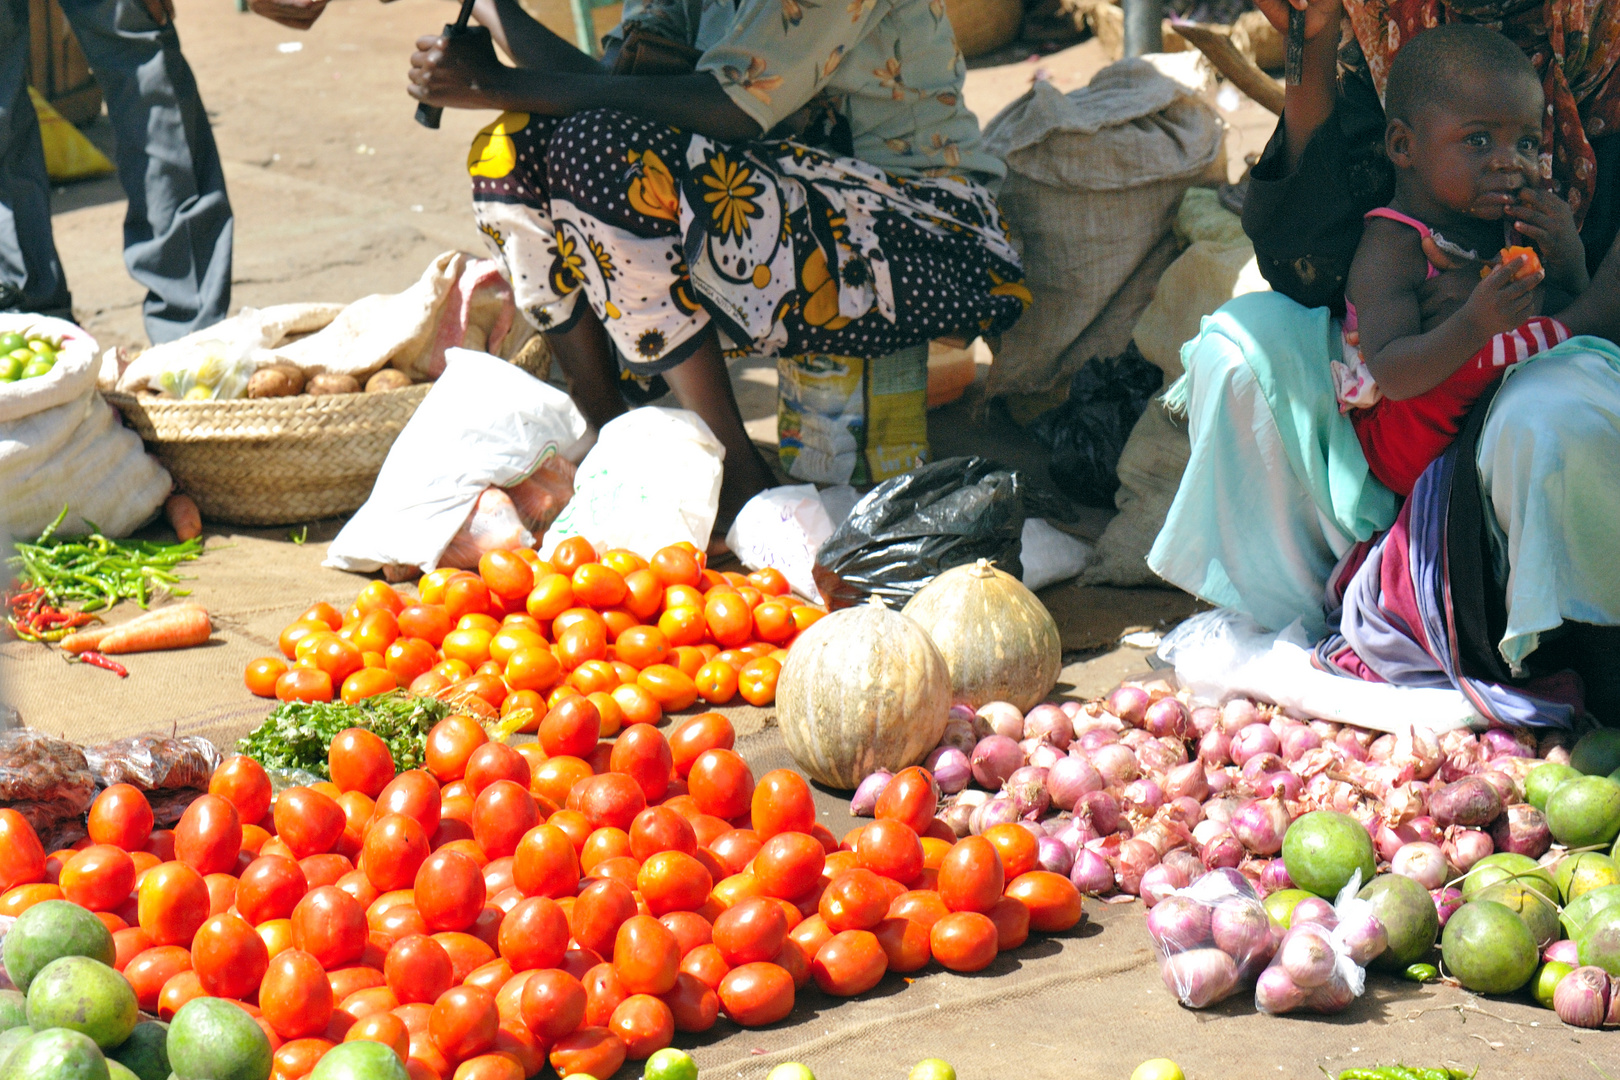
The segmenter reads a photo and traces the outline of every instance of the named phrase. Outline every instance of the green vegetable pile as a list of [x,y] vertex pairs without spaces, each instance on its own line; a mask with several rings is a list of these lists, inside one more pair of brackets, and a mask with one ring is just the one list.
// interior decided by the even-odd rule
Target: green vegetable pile
[[1418,1068],[1398,1065],[1347,1069],[1339,1074],[1338,1080],[1472,1080],[1477,1073],[1477,1069],[1471,1072],[1463,1069],[1431,1068]]
[[186,596],[190,591],[175,587],[181,579],[175,567],[198,557],[203,551],[199,538],[177,543],[109,539],[92,524],[89,536],[67,539],[55,535],[68,513],[67,506],[33,543],[16,543],[16,554],[10,561],[22,589],[42,588],[53,605],[79,602],[84,613],[111,607],[126,598],[146,609],[150,600],[161,595]]
[[303,770],[329,780],[327,757],[333,737],[353,726],[373,732],[387,744],[398,772],[420,767],[424,761],[426,737],[430,729],[452,711],[451,706],[435,699],[396,691],[371,697],[357,704],[287,702],[278,706],[255,731],[238,741],[238,750],[271,770]]

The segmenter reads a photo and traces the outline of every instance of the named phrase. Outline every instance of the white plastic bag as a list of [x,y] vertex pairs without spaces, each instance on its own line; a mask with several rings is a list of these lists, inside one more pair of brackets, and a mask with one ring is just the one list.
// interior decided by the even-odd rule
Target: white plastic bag
[[1021,536],[1022,583],[1032,591],[1075,577],[1083,570],[1092,552],[1091,546],[1049,524],[1045,519],[1030,517],[1025,520]]
[[451,348],[447,354],[447,366],[392,447],[369,498],[333,541],[324,566],[367,573],[389,564],[408,564],[430,572],[467,519],[484,488],[518,484],[555,455],[567,456],[586,434],[586,422],[566,393],[489,354]]
[[701,550],[707,549],[717,513],[725,449],[697,414],[679,409],[643,407],[622,415],[602,427],[596,443],[580,464],[575,477],[574,497],[546,533],[540,553],[546,559],[561,540],[582,535],[598,552],[622,547],[646,558],[665,546],[686,540]]
[[1201,875],[1196,881],[1159,901],[1148,913],[1147,928],[1160,959],[1163,982],[1184,1006],[1198,1010],[1238,993],[1270,961],[1277,944],[1276,928],[1250,882],[1235,869],[1217,869]]
[[50,373],[0,386],[0,534],[32,539],[54,520],[65,504],[70,510],[59,532],[74,536],[92,521],[111,537],[125,536],[153,516],[171,491],[172,481],[166,470],[144,450],[140,438],[121,424],[119,417],[95,389],[97,347],[94,339],[70,322],[31,315],[0,315],[0,333],[30,331],[64,343]]
[[1276,954],[1256,984],[1256,1008],[1273,1015],[1299,1011],[1333,1014],[1343,1010],[1365,991],[1365,966],[1387,948],[1387,933],[1369,902],[1357,898],[1362,876],[1357,869],[1338,897],[1331,914],[1307,920],[1298,912],[1277,947]]
[[815,550],[833,532],[834,526],[820,495],[813,483],[772,488],[756,495],[743,507],[726,536],[726,545],[748,570],[757,570],[770,565],[782,572],[795,592],[804,597],[819,597],[813,578]]
[[1436,732],[1467,726],[1478,716],[1462,693],[1450,689],[1397,687],[1363,681],[1322,671],[1313,665],[1310,645],[1298,620],[1280,632],[1268,632],[1244,613],[1231,609],[1217,609],[1190,617],[1167,635],[1157,651],[1160,658],[1174,665],[1178,680],[1198,699],[1219,703],[1234,697],[1246,697],[1280,706],[1292,715],[1329,720],[1398,734],[1415,728]]

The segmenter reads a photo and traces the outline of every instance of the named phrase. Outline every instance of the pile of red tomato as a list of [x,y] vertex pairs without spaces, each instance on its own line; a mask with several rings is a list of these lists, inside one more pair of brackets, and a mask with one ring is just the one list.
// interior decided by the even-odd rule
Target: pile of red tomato
[[785,576],[770,567],[748,575],[709,571],[704,554],[689,544],[671,545],[646,560],[624,549],[597,553],[583,537],[562,542],[547,561],[528,548],[484,554],[478,573],[441,569],[422,577],[414,603],[383,582],[368,583],[346,615],[327,604],[317,604],[284,629],[278,641],[283,657],[262,657],[247,665],[244,682],[253,694],[289,701],[356,701],[404,686],[415,693],[478,699],[503,715],[525,708],[533,717],[527,731],[562,697],[578,694],[593,701],[609,734],[625,723],[654,722],[699,700],[722,706],[739,697],[753,705],[773,702],[777,679],[791,640],[826,612],[791,596]]
[[[1081,920],[1081,896],[1066,877],[1038,870],[1033,834],[1010,824],[959,841],[936,816],[938,790],[926,769],[902,770],[884,791],[873,820],[839,840],[818,822],[810,788],[798,773],[777,769],[755,781],[720,713],[691,717],[665,737],[654,725],[634,724],[590,758],[548,752],[592,729],[582,699],[567,698],[545,718],[539,743],[515,748],[489,739],[474,719],[455,714],[429,732],[425,768],[397,774],[384,742],[358,727],[339,734],[329,750],[330,782],[273,793],[264,769],[247,757],[228,758],[172,831],[156,830],[147,798],[128,784],[108,788],[93,803],[81,846],[47,854],[23,817],[0,809],[0,914],[15,915],[37,902],[64,898],[96,912],[113,931],[119,967],[145,1009],[167,1019],[188,1000],[205,994],[239,1001],[271,1037],[277,1080],[303,1077],[338,1040],[375,1039],[395,1048],[416,1080],[523,1080],[550,1063],[560,1075],[605,1076],[727,1016],[741,1026],[769,1025],[790,1015],[797,991],[812,980],[828,995],[863,994],[891,971],[980,970],[1035,931],[1063,932]],[[557,760],[581,763],[572,780],[545,767]]]

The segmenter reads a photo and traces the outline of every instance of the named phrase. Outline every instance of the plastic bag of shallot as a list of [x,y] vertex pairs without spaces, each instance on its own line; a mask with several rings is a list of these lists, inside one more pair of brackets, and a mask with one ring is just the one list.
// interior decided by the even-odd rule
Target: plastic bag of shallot
[[1251,883],[1235,869],[1215,869],[1159,901],[1147,914],[1147,928],[1160,957],[1161,975],[1167,988],[1187,1007],[1197,1009],[1217,1003],[1251,984],[1272,958],[1282,931],[1270,918]]
[[1317,898],[1307,899],[1296,906],[1270,965],[1259,975],[1255,995],[1256,1007],[1262,1012],[1277,1014],[1300,1011],[1328,1014],[1340,1012],[1364,992],[1365,966],[1387,948],[1387,933],[1370,903],[1357,898],[1361,877],[1358,869],[1332,906]]

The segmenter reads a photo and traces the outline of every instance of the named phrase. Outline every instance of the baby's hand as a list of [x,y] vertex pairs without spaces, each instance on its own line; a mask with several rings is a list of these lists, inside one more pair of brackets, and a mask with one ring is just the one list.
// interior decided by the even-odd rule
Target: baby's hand
[[1517,234],[1533,241],[1538,249],[1550,283],[1574,296],[1584,291],[1588,283],[1584,247],[1574,222],[1572,210],[1566,201],[1541,188],[1526,187],[1519,190],[1518,201],[1505,209]]
[[1516,279],[1515,275],[1524,269],[1529,260],[1521,254],[1493,269],[1474,289],[1459,315],[1469,320],[1481,335],[1487,337],[1513,329],[1538,313],[1535,290],[1545,275],[1541,272],[1534,272]]

